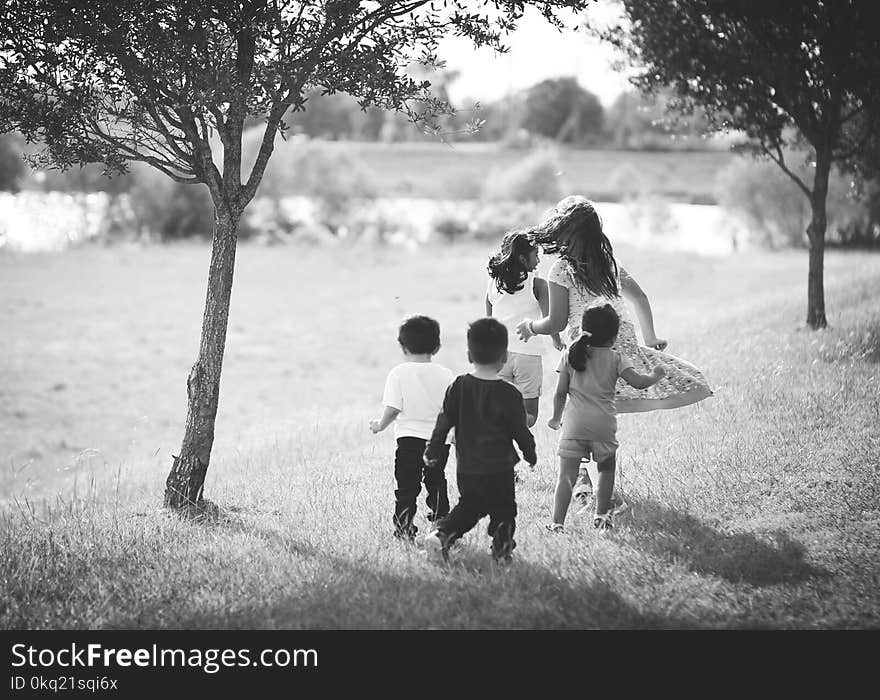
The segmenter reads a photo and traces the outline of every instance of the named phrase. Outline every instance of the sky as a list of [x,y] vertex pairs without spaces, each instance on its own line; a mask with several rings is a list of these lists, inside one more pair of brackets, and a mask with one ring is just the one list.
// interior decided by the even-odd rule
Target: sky
[[[440,47],[439,56],[447,61],[447,68],[460,70],[461,75],[449,88],[451,100],[461,106],[468,98],[485,102],[493,101],[548,78],[574,75],[582,86],[597,96],[604,106],[609,106],[619,94],[629,88],[625,75],[614,70],[611,65],[614,55],[612,49],[583,31],[567,30],[561,33],[533,10],[529,10],[521,21],[517,30],[507,38],[506,43],[510,48],[509,54],[499,54],[486,48],[476,50],[468,40],[454,38],[445,40]],[[607,0],[601,0],[579,17],[569,14],[568,25],[575,26],[586,18],[603,24],[615,16],[614,5]]]

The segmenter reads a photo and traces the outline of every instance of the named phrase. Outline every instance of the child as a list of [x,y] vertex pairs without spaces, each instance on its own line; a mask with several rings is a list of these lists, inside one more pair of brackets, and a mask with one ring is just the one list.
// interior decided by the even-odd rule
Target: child
[[[543,378],[542,347],[537,343],[526,344],[513,331],[522,318],[541,317],[548,313],[549,303],[547,281],[533,274],[539,263],[538,251],[524,231],[512,231],[504,236],[500,251],[490,257],[488,265],[489,281],[485,302],[487,316],[498,318],[508,329],[508,359],[498,376],[519,388],[522,395],[526,412],[528,428],[536,423]],[[556,350],[562,350],[564,346],[558,333],[553,333],[552,338]]]
[[[593,524],[596,528],[607,529],[613,526],[610,509],[615,475],[617,442],[616,433],[615,386],[619,376],[631,386],[640,389],[652,386],[666,374],[663,365],[657,365],[650,374],[642,374],[636,371],[627,357],[611,347],[615,343],[620,326],[620,317],[610,304],[585,308],[582,317],[582,334],[560,361],[558,382],[554,399],[553,417],[547,423],[554,431],[563,425],[558,450],[560,465],[555,494],[553,523],[547,525],[548,530],[561,532],[582,458],[596,460],[599,475]],[[568,396],[572,400],[565,406]]]
[[536,464],[535,441],[526,423],[526,416],[520,391],[497,376],[507,360],[508,329],[494,318],[482,318],[470,324],[467,334],[468,360],[474,365],[471,373],[458,376],[448,389],[425,453],[425,462],[432,465],[444,461],[444,442],[451,427],[455,429],[459,502],[446,518],[435,522],[436,528],[423,542],[430,559],[447,561],[449,546],[473,528],[482,517],[488,514],[490,518],[488,532],[492,539],[492,557],[498,563],[508,563],[515,545],[514,537],[517,508],[515,500],[514,467],[520,459],[512,443],[516,442],[529,465]]
[[419,530],[413,523],[417,508],[416,504],[423,479],[427,495],[428,521],[445,516],[449,511],[445,468],[450,446],[442,442],[435,447],[435,463],[429,467],[422,461],[426,444],[441,408],[446,390],[454,376],[450,370],[431,361],[440,347],[440,329],[437,320],[424,316],[415,316],[406,320],[399,329],[398,339],[405,361],[389,371],[383,394],[384,413],[378,420],[370,421],[370,429],[376,435],[394,422],[397,442],[394,470],[397,487],[395,491],[394,536],[412,542]]
[[[620,315],[620,328],[615,347],[640,371],[646,373],[662,363],[667,374],[663,380],[643,389],[630,386],[623,380],[618,382],[615,397],[616,410],[619,414],[678,408],[694,404],[713,395],[708,383],[700,371],[689,363],[666,352],[667,341],[656,335],[652,310],[648,297],[637,282],[618,262],[595,205],[584,197],[575,195],[564,198],[542,223],[530,229],[530,240],[546,253],[555,254],[559,257],[547,273],[549,293],[549,312],[539,319],[526,318],[517,323],[517,335],[525,341],[537,334],[542,335],[557,333],[568,327],[571,343],[578,338],[583,311],[588,307],[608,300]],[[583,503],[588,504],[592,487],[585,467],[577,491],[582,491]],[[624,299],[632,305],[644,340],[644,345],[639,343],[634,322],[629,316]]]

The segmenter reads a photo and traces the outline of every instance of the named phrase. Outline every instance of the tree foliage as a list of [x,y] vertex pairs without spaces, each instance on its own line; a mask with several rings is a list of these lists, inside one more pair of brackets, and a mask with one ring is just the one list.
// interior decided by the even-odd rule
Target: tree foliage
[[[124,170],[128,161],[140,159],[181,182],[205,182],[216,199],[223,188],[243,205],[254,195],[277,132],[284,129],[283,114],[304,109],[309,91],[349,93],[363,105],[405,111],[416,121],[426,121],[448,107],[429,93],[429,83],[411,78],[405,70],[413,61],[433,62],[439,38],[450,31],[471,36],[477,45],[495,44],[519,14],[522,3],[494,3],[498,18],[468,10],[465,3],[444,3],[440,10],[427,2],[360,2],[333,0],[324,2],[141,0],[125,3],[73,0],[10,0],[0,12],[2,51],[0,55],[0,130],[18,129],[29,138],[47,144],[34,163],[63,168],[82,162],[101,162],[108,171]],[[248,177],[237,184],[234,174],[239,126],[247,115],[265,120],[265,146]],[[219,134],[224,150],[221,168],[214,164],[208,137]]]
[[701,110],[697,109],[686,116],[669,107],[670,97],[665,91],[647,95],[634,91],[628,91],[620,94],[607,110],[605,120],[607,136],[614,146],[627,149],[656,150],[669,149],[672,144],[694,148],[706,147],[701,138],[709,132],[708,124]]
[[641,69],[632,82],[643,91],[653,95],[670,86],[674,91],[673,107],[688,113],[701,108],[714,128],[739,130],[752,137],[767,155],[779,158],[779,151],[797,141],[833,148],[833,159],[864,170],[871,165],[865,158],[878,138],[877,125],[870,122],[880,108],[880,37],[877,32],[880,8],[873,0],[810,0],[795,3],[705,0],[623,0],[629,27],[614,27],[604,36],[622,49]]
[[[213,441],[233,276],[238,223],[255,195],[288,112],[306,109],[309,92],[350,94],[362,106],[401,111],[434,133],[433,118],[450,110],[446,103],[431,94],[429,81],[414,78],[407,70],[414,63],[437,66],[438,41],[449,33],[470,38],[475,45],[502,48],[502,39],[531,4],[553,22],[558,8],[581,9],[588,1],[543,0],[532,2],[489,0],[480,3],[449,0],[132,0],[122,3],[109,0],[6,0],[0,8],[0,134],[14,129],[45,146],[32,163],[64,169],[78,163],[100,163],[107,172],[123,172],[131,161],[145,162],[180,183],[207,185],[214,207],[212,249],[199,355],[187,379],[188,409],[182,447],[166,483],[166,505],[183,509],[199,506]],[[246,123],[256,119],[264,124],[257,157],[242,170],[242,134]]]
[[[809,200],[812,214],[808,232],[810,251],[807,324],[815,328],[826,326],[822,271],[829,172],[833,163],[863,176],[876,170],[880,143],[880,5],[873,0],[806,0],[791,3],[745,0],[621,0],[627,22],[604,31],[603,36],[624,51],[639,70],[632,82],[648,94],[672,87],[676,106],[687,111],[701,106],[712,127],[745,131],[759,152],[775,161]],[[808,147],[813,177],[804,179],[784,160],[786,148]]]
[[8,136],[0,136],[0,191],[10,191],[14,192],[18,191],[20,181],[24,174],[24,163],[20,155],[15,139]]
[[565,143],[582,143],[590,139],[597,139],[602,132],[604,113],[602,106],[597,97],[592,93],[580,86],[576,79],[571,77],[544,80],[525,91],[523,110],[522,127],[534,133]]

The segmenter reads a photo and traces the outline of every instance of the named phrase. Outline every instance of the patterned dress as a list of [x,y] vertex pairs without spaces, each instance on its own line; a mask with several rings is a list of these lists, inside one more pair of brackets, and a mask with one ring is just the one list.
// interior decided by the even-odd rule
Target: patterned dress
[[[667,353],[640,345],[637,339],[635,327],[622,297],[611,299],[595,295],[576,284],[567,261],[560,258],[552,266],[547,276],[548,282],[555,283],[568,289],[569,299],[568,330],[570,341],[576,340],[581,334],[581,320],[584,309],[597,303],[610,303],[620,316],[620,329],[614,348],[629,358],[637,372],[649,374],[656,365],[662,363],[668,374],[648,389],[635,389],[622,379],[618,380],[615,395],[615,406],[618,413],[633,413],[682,407],[696,403],[712,395],[708,382],[697,368],[685,361]],[[619,268],[620,278],[627,279],[626,270]]]

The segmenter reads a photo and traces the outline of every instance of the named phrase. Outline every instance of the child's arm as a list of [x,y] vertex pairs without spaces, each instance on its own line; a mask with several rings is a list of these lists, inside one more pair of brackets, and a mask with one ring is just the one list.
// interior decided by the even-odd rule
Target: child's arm
[[370,429],[375,435],[388,427],[397,417],[402,412],[398,409],[390,406],[385,406],[383,414],[378,420],[370,420]]
[[566,328],[568,322],[569,300],[569,290],[565,287],[552,282],[548,284],[550,314],[539,320],[525,319],[516,325],[516,331],[522,341],[526,341],[535,335],[542,334],[547,335],[558,332]]
[[485,302],[486,316],[491,318],[492,314],[492,305],[487,294],[485,298]]
[[[534,293],[539,305],[542,314],[542,318],[549,316],[549,291],[547,281],[539,277],[534,277],[533,284]],[[551,337],[555,349],[560,351],[565,348],[565,344],[561,339],[558,332],[553,332]]]
[[653,368],[652,374],[641,374],[631,367],[628,367],[621,371],[620,376],[631,386],[638,389],[644,389],[653,385],[666,375],[666,370],[661,364]]
[[519,447],[523,458],[530,466],[534,466],[537,462],[534,437],[528,427],[526,414],[523,402],[518,394],[512,401],[511,408],[512,437]]
[[558,430],[561,425],[563,413],[567,398],[570,380],[569,374],[566,368],[562,368],[559,372],[556,389],[553,401],[553,415],[548,421],[548,427],[554,430]]
[[425,464],[433,467],[439,461],[435,454],[437,449],[444,445],[450,429],[457,424],[457,382],[453,382],[446,391],[442,411],[438,414],[432,434],[427,443],[423,457]]
[[665,349],[669,345],[667,341],[656,336],[650,303],[646,294],[632,277],[621,268],[620,272],[621,290],[622,294],[634,307],[646,346],[661,350]]

